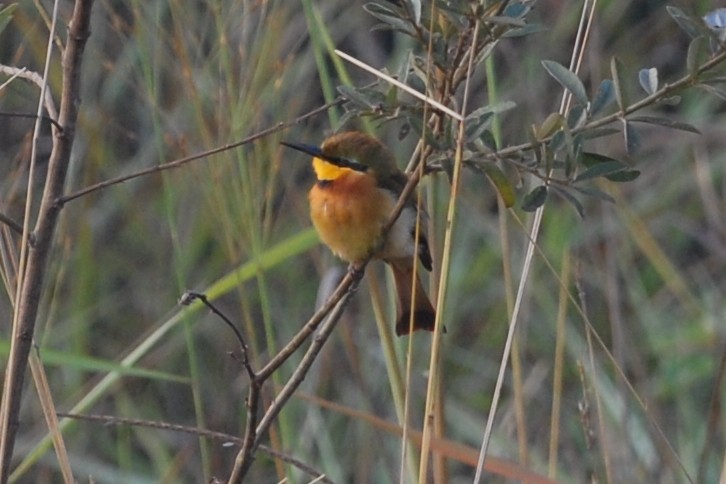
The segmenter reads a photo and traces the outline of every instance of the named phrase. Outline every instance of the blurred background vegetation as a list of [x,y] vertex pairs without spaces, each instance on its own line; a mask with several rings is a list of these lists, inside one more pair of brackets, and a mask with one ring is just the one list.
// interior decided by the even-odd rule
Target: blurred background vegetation
[[[658,127],[642,128],[640,151],[630,155],[618,136],[592,140],[594,150],[628,162],[641,171],[640,178],[625,184],[597,183],[616,203],[583,197],[584,219],[563,200],[550,196],[521,317],[516,350],[520,379],[507,378],[489,453],[563,482],[687,482],[717,482],[724,462],[723,378],[726,355],[726,243],[724,101],[701,90],[685,91],[679,104],[649,110],[697,126],[702,135]],[[308,160],[279,147],[281,138],[316,144],[338,127],[343,111],[339,106],[287,130],[177,169],[116,185],[68,203],[62,215],[35,336],[58,410],[149,420],[242,435],[247,380],[230,330],[205,311],[181,311],[176,301],[186,289],[206,291],[245,334],[258,368],[297,331],[314,311],[318,283],[336,261],[311,232],[306,195],[313,179]],[[414,44],[406,35],[371,29],[378,22],[357,2],[96,0],[83,70],[82,105],[67,191],[236,141],[279,122],[292,120],[334,98],[337,84],[366,85],[373,77],[349,66],[342,73],[327,51],[330,44],[376,67],[396,72]],[[372,309],[371,294],[383,298],[390,327],[393,310],[390,283],[378,263],[370,266],[364,284],[300,390],[283,411],[266,444],[311,465],[337,482],[398,482],[401,441],[366,417],[398,422],[383,347]],[[504,225],[495,190],[484,175],[466,170],[458,203],[442,352],[443,433],[449,440],[479,449],[508,326],[504,265],[520,277],[528,231],[512,218]],[[77,479],[83,482],[201,482],[228,474],[237,450],[218,441],[167,430],[74,421],[63,432]],[[579,1],[540,0],[526,20],[543,28],[532,35],[502,40],[492,54],[497,96],[518,105],[500,116],[502,147],[528,141],[529,129],[558,108],[563,89],[541,67],[545,58],[567,65],[580,16]],[[609,73],[611,56],[619,56],[631,98],[641,97],[637,74],[641,68],[658,67],[662,84],[683,76],[689,39],[666,12],[666,1],[599,2],[581,76],[590,95]],[[51,3],[21,1],[0,37],[0,63],[42,72]],[[1,117],[0,122],[0,205],[3,213],[21,221],[33,120]],[[26,385],[14,477],[23,482],[57,482],[57,466],[34,390]],[[410,423],[420,429],[431,335],[415,334],[413,340]],[[449,194],[448,177],[436,173],[422,182],[433,221],[433,247],[439,261]],[[0,90],[0,112],[35,112],[37,87],[17,80]],[[259,453],[248,482],[309,481],[303,474]],[[596,344],[589,348],[583,318],[570,306],[563,312],[558,277],[565,277],[615,361]],[[399,141],[401,122],[373,123],[377,135],[397,152],[403,166],[417,140],[413,134]],[[451,482],[469,482],[475,471],[468,460],[452,458],[441,475]],[[486,78],[480,72],[471,85],[471,109],[488,104]],[[7,295],[0,298],[0,314],[6,315],[0,350],[6,360],[11,306]],[[6,289],[15,236],[2,227]],[[553,396],[561,400],[555,458],[551,446]],[[554,384],[556,343],[565,348],[561,388]],[[699,16],[717,6],[706,0],[681,5]],[[54,62],[49,76],[52,93],[59,93],[60,65]],[[409,338],[394,340],[399,364],[404,365]],[[285,382],[298,356],[281,369],[273,384]],[[45,125],[40,156],[48,155],[51,129]],[[61,1],[61,37],[72,5]],[[491,472],[485,482],[509,482]],[[524,178],[519,196],[535,186]],[[526,226],[530,215],[513,208]],[[566,322],[558,337],[557,318]]]

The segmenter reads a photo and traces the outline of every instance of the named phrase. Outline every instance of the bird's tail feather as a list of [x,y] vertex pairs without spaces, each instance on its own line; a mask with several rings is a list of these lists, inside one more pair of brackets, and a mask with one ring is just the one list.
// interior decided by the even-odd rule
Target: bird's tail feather
[[[414,260],[408,258],[388,262],[392,268],[398,297],[396,325],[395,330],[398,336],[406,335],[417,330],[434,331],[436,312],[425,291],[419,278],[413,279]],[[412,317],[412,296],[413,298],[413,321]]]

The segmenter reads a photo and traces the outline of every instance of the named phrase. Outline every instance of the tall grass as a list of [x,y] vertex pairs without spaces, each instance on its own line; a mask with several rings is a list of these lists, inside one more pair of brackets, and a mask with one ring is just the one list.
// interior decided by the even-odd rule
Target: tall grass
[[[485,482],[510,482],[517,471],[563,481],[715,482],[723,471],[724,305],[724,217],[723,100],[693,89],[675,106],[654,106],[648,112],[697,126],[701,135],[659,127],[640,128],[641,149],[631,153],[617,136],[592,140],[587,149],[629,162],[642,175],[625,185],[599,179],[593,186],[613,197],[614,203],[579,195],[584,219],[564,199],[549,195],[516,331],[516,342],[493,427]],[[217,318],[197,306],[183,308],[176,302],[185,290],[203,291],[244,333],[252,366],[260,369],[313,315],[318,283],[337,262],[317,241],[309,226],[306,192],[314,180],[307,160],[279,149],[280,139],[317,143],[347,120],[339,107],[290,129],[168,171],[130,180],[66,203],[48,267],[35,337],[56,411],[183,425],[243,437],[248,380],[234,336]],[[431,160],[439,171],[423,178],[422,185],[433,226],[431,237],[437,263],[430,286],[437,289],[444,250],[449,263],[436,379],[428,375],[433,336],[392,337],[392,285],[375,261],[304,382],[262,440],[270,449],[302,461],[335,482],[408,482],[433,476],[440,482],[469,482],[474,475],[531,227],[531,215],[519,208],[525,195],[540,182],[506,159],[498,165],[519,199],[516,208],[505,208],[489,178],[479,171],[463,168],[448,245],[444,247],[454,140],[442,137],[452,156]],[[337,84],[360,87],[375,79],[332,55],[333,46],[396,75],[411,49],[424,56],[426,51],[401,33],[370,29],[377,22],[356,3],[134,1],[96,3],[83,72],[82,104],[67,191],[231,143],[333,101]],[[75,479],[102,482],[200,482],[229,476],[238,449],[206,435],[126,423],[113,426],[62,418],[60,424]],[[532,128],[558,109],[563,88],[541,67],[544,58],[567,65],[580,13],[575,2],[540,1],[526,20],[546,28],[529,36],[503,39],[469,80],[469,112],[493,102],[516,101],[517,107],[497,115],[492,135],[499,148],[530,142]],[[622,62],[625,95],[634,101],[641,97],[637,70],[656,66],[663,85],[684,76],[689,40],[658,1],[638,9],[601,1],[580,75],[590,96],[610,71],[613,54]],[[55,482],[62,478],[36,392],[26,385],[13,467],[15,481]],[[0,214],[22,221],[27,142],[33,120],[1,117],[0,142],[1,164]],[[42,71],[47,30],[38,5],[21,2],[0,38],[0,63]],[[348,119],[343,128],[371,129],[397,152],[402,168],[416,145],[415,125],[401,141],[404,120]],[[248,476],[249,482],[310,481],[297,466],[259,450]],[[11,314],[19,238],[2,224],[3,314]],[[17,79],[0,89],[0,111],[33,112],[38,89]],[[431,469],[417,469],[423,458],[416,438],[424,427],[427,387],[436,381]],[[303,356],[296,354],[261,389],[264,410]],[[58,95],[60,67],[53,63],[48,87]],[[0,339],[0,353],[7,359],[9,332]],[[412,441],[403,447],[399,431],[404,425]],[[704,14],[709,2],[698,2],[693,11]]]

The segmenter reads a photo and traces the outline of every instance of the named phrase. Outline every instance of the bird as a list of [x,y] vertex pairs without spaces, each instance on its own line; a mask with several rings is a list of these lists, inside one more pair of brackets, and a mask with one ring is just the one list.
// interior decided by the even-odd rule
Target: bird
[[317,179],[308,195],[311,219],[322,241],[336,256],[354,265],[371,257],[383,260],[392,268],[397,295],[397,311],[395,331],[398,336],[408,335],[412,330],[434,331],[436,313],[417,273],[414,280],[414,270],[417,258],[426,270],[432,271],[432,259],[427,238],[427,214],[422,210],[419,219],[419,235],[416,239],[417,207],[412,199],[407,200],[401,214],[387,233],[383,235],[383,227],[387,223],[408,180],[408,176],[397,167],[393,153],[375,137],[356,131],[346,131],[327,137],[320,146],[283,141],[283,145],[312,156],[312,165]]

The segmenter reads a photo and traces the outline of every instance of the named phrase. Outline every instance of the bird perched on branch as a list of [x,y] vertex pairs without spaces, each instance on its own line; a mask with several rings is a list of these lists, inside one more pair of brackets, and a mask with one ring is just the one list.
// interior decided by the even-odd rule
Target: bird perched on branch
[[414,268],[417,257],[428,271],[432,270],[432,261],[426,236],[427,216],[423,212],[419,218],[419,237],[416,241],[417,210],[413,200],[407,201],[399,217],[384,236],[382,232],[407,182],[407,177],[397,166],[392,152],[375,138],[360,132],[343,132],[327,138],[320,147],[299,143],[285,142],[281,144],[310,155],[317,180],[309,193],[311,218],[323,242],[340,258],[351,263],[361,262],[370,256],[383,260],[392,267],[397,293],[397,306],[396,335],[407,335],[413,330],[434,330],[435,311],[417,275],[414,280]]

